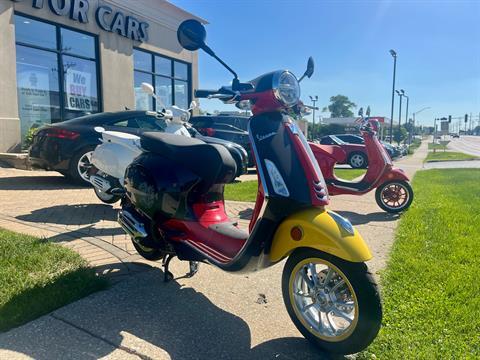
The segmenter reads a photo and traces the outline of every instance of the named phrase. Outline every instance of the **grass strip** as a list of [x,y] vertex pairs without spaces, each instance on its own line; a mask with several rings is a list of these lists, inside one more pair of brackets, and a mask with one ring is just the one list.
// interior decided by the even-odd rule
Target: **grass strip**
[[446,152],[436,152],[434,153],[430,151],[427,155],[425,162],[429,162],[450,161],[459,161],[472,160],[479,159],[479,157],[473,155],[467,154],[460,152],[444,151]]
[[73,251],[58,245],[50,243],[45,240],[0,229],[0,332],[25,323],[94,292],[106,288],[108,284],[107,279],[97,277],[94,270],[88,267],[86,261]]
[[396,239],[387,268],[382,276],[384,309],[383,327],[377,339],[359,358],[366,359],[480,359],[480,283],[478,276],[480,265],[480,247],[478,232],[480,221],[480,169],[447,169],[422,171],[415,176],[413,184],[416,194],[415,202],[402,219],[397,230]]
[[[225,191],[224,196],[226,200],[239,201],[248,201],[252,202],[255,201],[257,192],[257,180],[248,181],[232,183],[225,186]],[[337,177],[347,180],[352,180],[358,177],[363,175],[366,171],[365,169],[335,169],[335,173]]]

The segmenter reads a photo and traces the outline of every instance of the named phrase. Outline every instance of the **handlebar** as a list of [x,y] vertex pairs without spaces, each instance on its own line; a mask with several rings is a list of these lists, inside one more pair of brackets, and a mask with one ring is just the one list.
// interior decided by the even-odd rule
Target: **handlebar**
[[206,90],[198,89],[196,90],[195,90],[194,94],[196,98],[208,98],[213,95],[216,94],[220,91],[216,90]]

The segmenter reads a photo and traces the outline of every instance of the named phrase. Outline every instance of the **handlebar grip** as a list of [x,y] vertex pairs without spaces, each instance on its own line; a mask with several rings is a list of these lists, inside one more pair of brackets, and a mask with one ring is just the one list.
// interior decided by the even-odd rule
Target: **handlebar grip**
[[194,96],[197,98],[208,98],[208,96],[219,93],[218,92],[218,90],[207,90],[197,89],[196,91],[195,89]]

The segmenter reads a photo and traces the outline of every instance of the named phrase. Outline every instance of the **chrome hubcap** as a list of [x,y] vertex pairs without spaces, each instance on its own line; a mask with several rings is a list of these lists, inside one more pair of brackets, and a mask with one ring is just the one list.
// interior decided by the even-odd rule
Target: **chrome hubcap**
[[88,170],[90,169],[91,163],[91,159],[93,152],[94,151],[90,151],[81,156],[78,162],[77,167],[78,174],[82,177],[81,178],[88,182],[89,181]]
[[357,154],[355,155],[353,155],[351,159],[351,163],[356,167],[360,167],[364,164],[364,160],[362,156]]
[[337,269],[327,264],[320,262],[308,262],[296,267],[297,271],[292,275],[293,279],[292,286],[293,296],[295,311],[304,325],[316,336],[332,341],[338,341],[349,335],[356,326],[358,315],[356,299],[348,279]]

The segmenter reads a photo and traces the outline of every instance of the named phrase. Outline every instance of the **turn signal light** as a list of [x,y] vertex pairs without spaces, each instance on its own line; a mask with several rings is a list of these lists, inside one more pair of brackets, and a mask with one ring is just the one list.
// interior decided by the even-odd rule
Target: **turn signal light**
[[50,128],[52,129],[48,129],[45,135],[45,136],[50,137],[62,139],[74,140],[78,138],[80,135],[79,133],[63,129],[57,128]]

